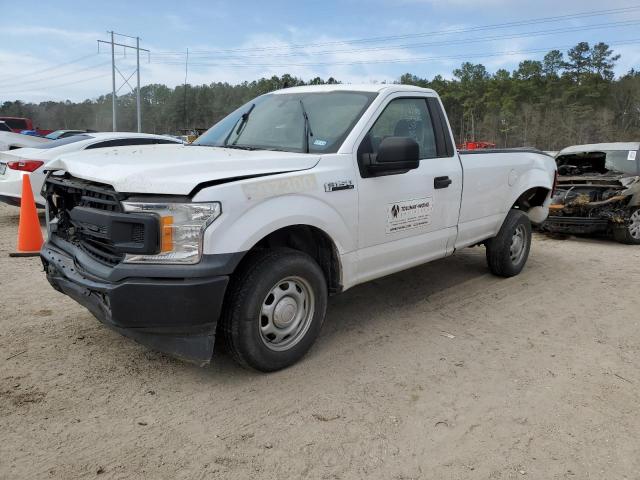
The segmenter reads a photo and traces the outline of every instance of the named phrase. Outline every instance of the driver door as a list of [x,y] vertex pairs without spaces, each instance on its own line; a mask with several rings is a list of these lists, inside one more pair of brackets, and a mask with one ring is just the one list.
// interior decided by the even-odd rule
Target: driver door
[[444,145],[444,133],[450,137],[449,131],[443,132],[442,112],[435,112],[434,105],[441,106],[434,96],[429,104],[427,97],[408,97],[404,94],[395,94],[382,106],[365,136],[361,140],[357,155],[360,159],[363,153],[376,153],[383,139],[387,137],[409,137],[418,143],[420,151],[419,168],[405,172],[367,178],[361,172],[358,181],[359,200],[358,273],[359,281],[364,281],[442,257],[452,252],[456,234],[462,187],[462,170],[457,156],[451,145]]

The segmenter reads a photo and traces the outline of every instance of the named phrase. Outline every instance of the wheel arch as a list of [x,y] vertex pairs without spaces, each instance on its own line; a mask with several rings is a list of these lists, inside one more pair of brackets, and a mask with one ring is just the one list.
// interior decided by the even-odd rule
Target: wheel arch
[[549,188],[541,186],[533,187],[526,190],[517,197],[511,208],[519,209],[525,212],[529,211],[532,207],[540,207],[544,205],[551,192]]
[[553,179],[546,170],[533,169],[523,176],[512,190],[512,194],[509,205],[512,209],[518,209],[526,213],[532,223],[537,224],[542,224],[549,214],[549,206],[551,202],[551,195],[553,187]]
[[[207,254],[248,252],[267,246],[284,246],[306,252],[316,259],[327,276],[329,290],[334,293],[341,290],[344,276],[349,277],[349,272],[343,272],[342,257],[355,250],[355,206],[352,212],[338,212],[334,206],[310,195],[284,195],[254,203],[251,207],[245,210],[234,210],[235,205],[231,202],[229,210],[205,232],[203,248]],[[352,217],[354,219],[348,224],[347,219]]]
[[240,262],[238,269],[245,262],[251,262],[251,253],[264,249],[272,249],[285,247],[305,253],[310,256],[318,263],[324,274],[327,283],[327,287],[330,294],[336,294],[342,292],[342,268],[339,251],[337,246],[328,233],[314,225],[304,224],[292,224],[272,231],[261,238],[246,252]]

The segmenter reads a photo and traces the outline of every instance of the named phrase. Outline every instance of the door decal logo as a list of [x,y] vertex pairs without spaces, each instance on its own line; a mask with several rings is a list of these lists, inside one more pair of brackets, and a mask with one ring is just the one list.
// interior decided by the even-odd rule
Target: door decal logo
[[386,233],[389,234],[426,226],[431,224],[432,213],[433,209],[433,196],[422,198],[392,203],[387,205],[387,212]]

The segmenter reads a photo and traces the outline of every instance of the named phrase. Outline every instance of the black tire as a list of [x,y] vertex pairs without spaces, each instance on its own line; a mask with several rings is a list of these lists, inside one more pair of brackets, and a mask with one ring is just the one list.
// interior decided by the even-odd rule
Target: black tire
[[[325,317],[328,296],[326,281],[321,269],[312,257],[302,252],[286,248],[252,252],[231,279],[221,320],[220,328],[229,352],[240,365],[264,372],[276,371],[292,365],[302,358],[312,346],[320,331]],[[278,335],[287,329],[279,330],[276,319],[292,316],[289,327],[296,322],[301,310],[305,311],[303,324],[297,332],[276,341],[276,334],[265,334],[262,330],[266,327],[274,329]],[[273,310],[268,319],[263,310],[271,305]],[[281,317],[276,316],[279,306],[284,305]],[[283,296],[274,301],[273,293]],[[279,293],[278,287],[285,293]],[[267,306],[270,297],[272,302]]]
[[640,208],[630,212],[628,223],[623,226],[614,227],[613,232],[613,236],[616,241],[620,243],[632,245],[640,245]]
[[[527,261],[530,250],[532,231],[530,220],[524,212],[513,209],[508,214],[501,228],[496,237],[492,238],[485,242],[487,263],[491,272],[495,275],[505,277],[511,277],[519,274],[523,269]],[[522,248],[517,248],[517,254],[512,253],[512,247],[515,242],[516,234],[523,236],[522,241]],[[516,247],[521,246],[516,243]]]

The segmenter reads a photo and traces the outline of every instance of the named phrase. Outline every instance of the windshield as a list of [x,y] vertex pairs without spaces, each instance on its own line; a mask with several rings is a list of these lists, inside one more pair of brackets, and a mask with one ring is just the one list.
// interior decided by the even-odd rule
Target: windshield
[[629,160],[629,151],[625,150],[626,151],[608,151],[604,152],[606,155],[605,169],[609,170],[634,175],[640,174],[639,163],[640,159],[635,151],[631,153],[632,160]]
[[66,131],[62,130],[57,130],[53,132],[46,135],[45,138],[51,139],[54,140],[58,139],[60,135],[61,135]]
[[[344,91],[282,94],[267,94],[257,98],[239,108],[216,124],[195,141],[193,145],[254,149],[277,150],[297,152],[306,152],[308,143],[308,151],[314,153],[335,153],[360,117],[375,98],[376,93]],[[305,110],[308,118],[308,124],[305,128]]]
[[71,136],[77,135],[82,133],[86,133],[85,131],[81,130],[57,130],[45,136],[45,138],[48,138],[54,140]]
[[78,134],[80,135],[76,135],[36,145],[30,148],[47,149],[54,148],[60,146],[69,144],[88,139],[95,138],[91,136],[83,134]]
[[640,156],[636,151],[620,150],[610,150],[561,155],[556,160],[560,175],[572,175],[595,174],[622,173],[629,175],[640,175]]

